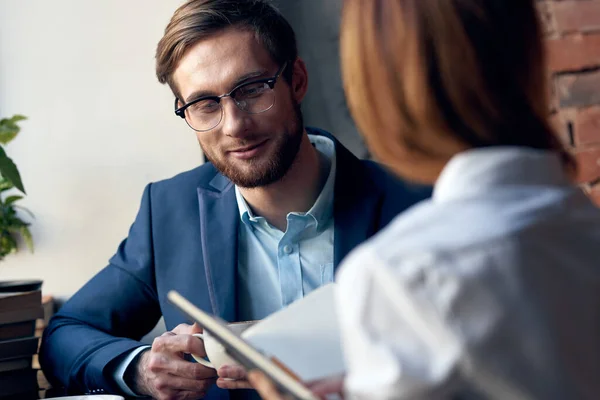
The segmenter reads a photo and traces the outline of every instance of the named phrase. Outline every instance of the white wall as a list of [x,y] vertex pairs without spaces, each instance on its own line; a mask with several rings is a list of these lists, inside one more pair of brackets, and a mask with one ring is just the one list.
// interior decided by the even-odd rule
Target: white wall
[[36,247],[35,255],[25,251],[9,256],[0,262],[0,279],[43,278],[43,292],[60,297],[69,296],[106,264],[127,232],[138,208],[143,188],[148,182],[166,178],[200,164],[201,154],[193,133],[172,111],[172,96],[168,88],[159,84],[154,76],[154,50],[171,15],[182,0],[0,0],[0,118],[20,113],[28,116],[20,136],[8,146],[8,152],[20,169],[28,195],[23,204],[35,213],[32,230]]

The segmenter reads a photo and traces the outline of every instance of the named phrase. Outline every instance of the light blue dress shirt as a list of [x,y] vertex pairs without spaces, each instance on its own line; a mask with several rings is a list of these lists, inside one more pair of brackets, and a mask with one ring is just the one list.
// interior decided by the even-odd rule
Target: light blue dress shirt
[[261,319],[301,298],[320,286],[333,281],[334,233],[333,208],[335,174],[336,176],[335,149],[333,141],[325,137],[309,135],[309,139],[318,151],[322,161],[321,175],[327,177],[325,185],[313,206],[308,212],[290,212],[287,216],[287,230],[283,232],[269,224],[265,218],[253,214],[237,187],[235,193],[242,222],[238,234],[238,282],[239,316],[241,320],[250,320]]

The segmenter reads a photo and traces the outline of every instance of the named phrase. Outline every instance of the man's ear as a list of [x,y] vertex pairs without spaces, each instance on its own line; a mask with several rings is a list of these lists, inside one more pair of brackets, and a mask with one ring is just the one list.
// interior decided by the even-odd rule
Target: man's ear
[[300,104],[306,94],[308,87],[308,75],[305,63],[302,59],[298,57],[295,61],[293,65],[292,78],[291,87],[293,96],[297,103]]

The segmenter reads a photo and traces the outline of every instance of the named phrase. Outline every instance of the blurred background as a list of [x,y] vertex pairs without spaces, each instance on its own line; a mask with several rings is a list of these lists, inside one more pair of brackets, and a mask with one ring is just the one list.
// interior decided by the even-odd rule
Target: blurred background
[[[23,113],[30,119],[21,122],[22,132],[5,148],[19,168],[28,195],[21,203],[35,214],[31,227],[35,248],[34,255],[25,249],[0,260],[0,279],[44,279],[43,292],[59,299],[67,298],[107,263],[133,222],[144,186],[149,182],[167,178],[198,165],[203,159],[193,133],[172,111],[172,95],[167,87],[159,84],[154,76],[154,50],[170,17],[183,0],[104,0],[95,2],[76,0],[1,0],[0,5],[0,119]],[[581,164],[580,183],[600,203],[600,0],[537,1],[544,20],[550,54],[549,69],[552,85],[551,116],[565,144],[575,153]],[[303,106],[307,124],[330,130],[359,157],[369,156],[346,109],[339,70],[338,35],[341,0],[278,0],[277,4],[293,25],[298,36],[300,53],[307,63],[309,72],[309,94]]]

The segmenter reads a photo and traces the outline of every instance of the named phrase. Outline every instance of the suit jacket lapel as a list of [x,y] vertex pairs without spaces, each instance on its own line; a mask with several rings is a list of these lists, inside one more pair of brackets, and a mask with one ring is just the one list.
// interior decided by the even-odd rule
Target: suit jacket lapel
[[237,258],[239,214],[237,206],[233,183],[218,172],[213,179],[206,185],[198,188],[198,197],[199,201],[201,242],[206,279],[213,313],[227,321],[235,321],[237,304]]

